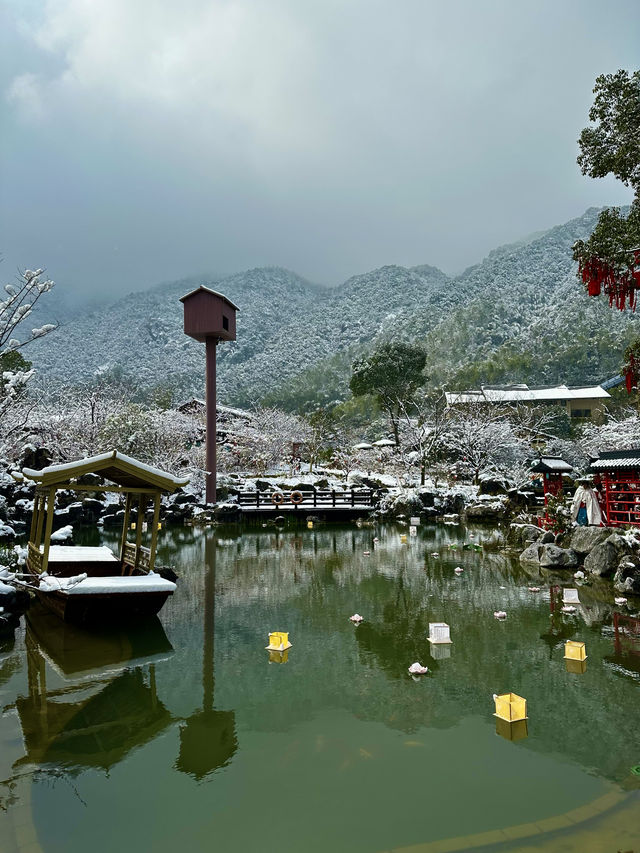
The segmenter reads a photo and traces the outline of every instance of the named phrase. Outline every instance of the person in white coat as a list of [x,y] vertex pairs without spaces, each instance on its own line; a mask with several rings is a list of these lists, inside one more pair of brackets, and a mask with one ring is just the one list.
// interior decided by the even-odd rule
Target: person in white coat
[[597,495],[593,487],[592,481],[588,478],[580,478],[578,481],[578,487],[575,492],[572,504],[572,520],[579,525],[591,525],[600,526],[604,523]]

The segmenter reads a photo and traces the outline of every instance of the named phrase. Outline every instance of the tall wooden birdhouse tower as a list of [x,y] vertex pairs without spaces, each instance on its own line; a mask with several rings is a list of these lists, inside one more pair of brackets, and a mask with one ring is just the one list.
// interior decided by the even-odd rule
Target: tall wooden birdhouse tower
[[236,318],[237,306],[226,297],[204,286],[200,287],[180,298],[184,308],[184,333],[206,344],[206,464],[208,473],[206,481],[206,503],[216,503],[216,348],[219,341],[236,341]]

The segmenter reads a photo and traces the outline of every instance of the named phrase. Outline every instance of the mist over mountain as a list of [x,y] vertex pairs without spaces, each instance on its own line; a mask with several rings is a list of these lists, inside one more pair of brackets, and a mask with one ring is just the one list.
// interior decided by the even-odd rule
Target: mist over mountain
[[99,376],[123,378],[138,392],[169,388],[175,399],[204,393],[204,347],[183,334],[181,296],[201,283],[224,293],[239,306],[236,343],[221,344],[218,350],[219,400],[244,407],[263,400],[289,408],[312,407],[347,397],[351,360],[386,338],[414,341],[427,347],[430,383],[457,386],[485,382],[524,381],[534,385],[565,381],[571,384],[597,383],[618,371],[622,351],[638,326],[634,314],[612,311],[603,300],[588,299],[577,282],[570,249],[576,239],[588,236],[595,224],[599,210],[593,208],[568,223],[492,251],[483,261],[453,278],[427,264],[414,267],[386,266],[353,277],[337,288],[320,288],[290,271],[276,267],[259,268],[217,279],[188,278],[127,296],[99,310],[70,318],[57,332],[31,346],[27,354],[46,383],[93,383]]

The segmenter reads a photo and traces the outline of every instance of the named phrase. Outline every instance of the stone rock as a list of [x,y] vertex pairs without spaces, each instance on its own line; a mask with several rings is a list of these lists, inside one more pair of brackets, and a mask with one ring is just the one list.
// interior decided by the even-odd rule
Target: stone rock
[[497,495],[506,494],[509,490],[513,488],[513,484],[498,475],[490,475],[480,479],[478,493],[482,495],[489,495],[493,496]]
[[177,494],[173,497],[172,502],[174,505],[178,505],[191,504],[197,503],[197,498],[195,495],[182,492]]
[[321,478],[315,481],[315,488],[321,490],[328,489],[329,485],[329,481],[325,478]]
[[613,584],[616,591],[625,593],[640,594],[640,560],[637,558],[625,557],[620,562],[614,576]]
[[523,563],[530,563],[539,565],[540,561],[540,553],[543,547],[539,542],[533,541],[520,555],[519,560]]
[[87,473],[78,478],[78,483],[83,485],[87,485],[96,486],[103,484],[103,480],[101,476],[93,473]]
[[16,534],[14,527],[8,525],[3,522],[0,522],[0,542],[5,542],[14,541]]
[[120,526],[123,520],[123,516],[119,520],[116,513],[109,513],[104,516],[102,520],[104,527],[111,527]]
[[512,523],[509,527],[507,538],[508,543],[518,546],[525,546],[529,543],[538,540],[543,533],[542,529],[534,525],[527,523]]
[[39,470],[50,465],[53,457],[49,450],[41,447],[37,448],[28,443],[23,449],[21,457],[18,464],[18,468],[29,468]]
[[618,534],[614,533],[609,536],[604,542],[601,542],[594,547],[585,559],[584,564],[585,571],[596,576],[605,577],[613,574],[616,570],[621,560],[625,557],[632,555],[632,550],[630,546],[624,538]]
[[563,549],[554,544],[541,544],[540,562],[540,566],[544,568],[564,568],[569,569],[577,567],[579,561],[577,553],[571,549]]
[[585,526],[578,526],[572,531],[570,542],[571,548],[581,555],[585,555],[591,552],[595,546],[605,541],[611,535],[615,532],[612,528],[605,527]]
[[418,496],[424,508],[433,508],[435,504],[436,495],[430,490],[422,488],[417,490]]
[[[224,520],[234,518],[239,514],[239,506],[240,505],[228,502],[226,503],[216,504],[213,509],[213,513],[216,520]],[[203,520],[201,516],[199,520]]]
[[94,498],[85,498],[82,502],[82,511],[84,520],[89,523],[94,523],[103,515],[105,507],[102,502]]
[[269,482],[260,480],[261,479],[255,479],[255,486],[256,490],[261,491],[268,491],[270,492],[275,490],[273,485]]
[[465,514],[468,520],[490,522],[498,522],[504,520],[507,512],[505,504],[496,502],[484,502],[473,504],[466,509]]
[[555,544],[555,535],[552,531],[548,530],[543,533],[539,540],[542,544]]

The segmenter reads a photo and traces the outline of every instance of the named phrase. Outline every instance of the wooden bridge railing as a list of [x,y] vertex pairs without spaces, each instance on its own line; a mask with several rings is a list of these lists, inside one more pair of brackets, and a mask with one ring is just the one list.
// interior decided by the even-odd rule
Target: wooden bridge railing
[[237,493],[238,503],[242,508],[253,509],[279,509],[285,511],[290,511],[297,508],[333,508],[374,507],[374,490],[356,490],[352,489],[347,491],[331,490],[315,490],[311,492],[283,491],[275,490],[271,492],[263,491]]

